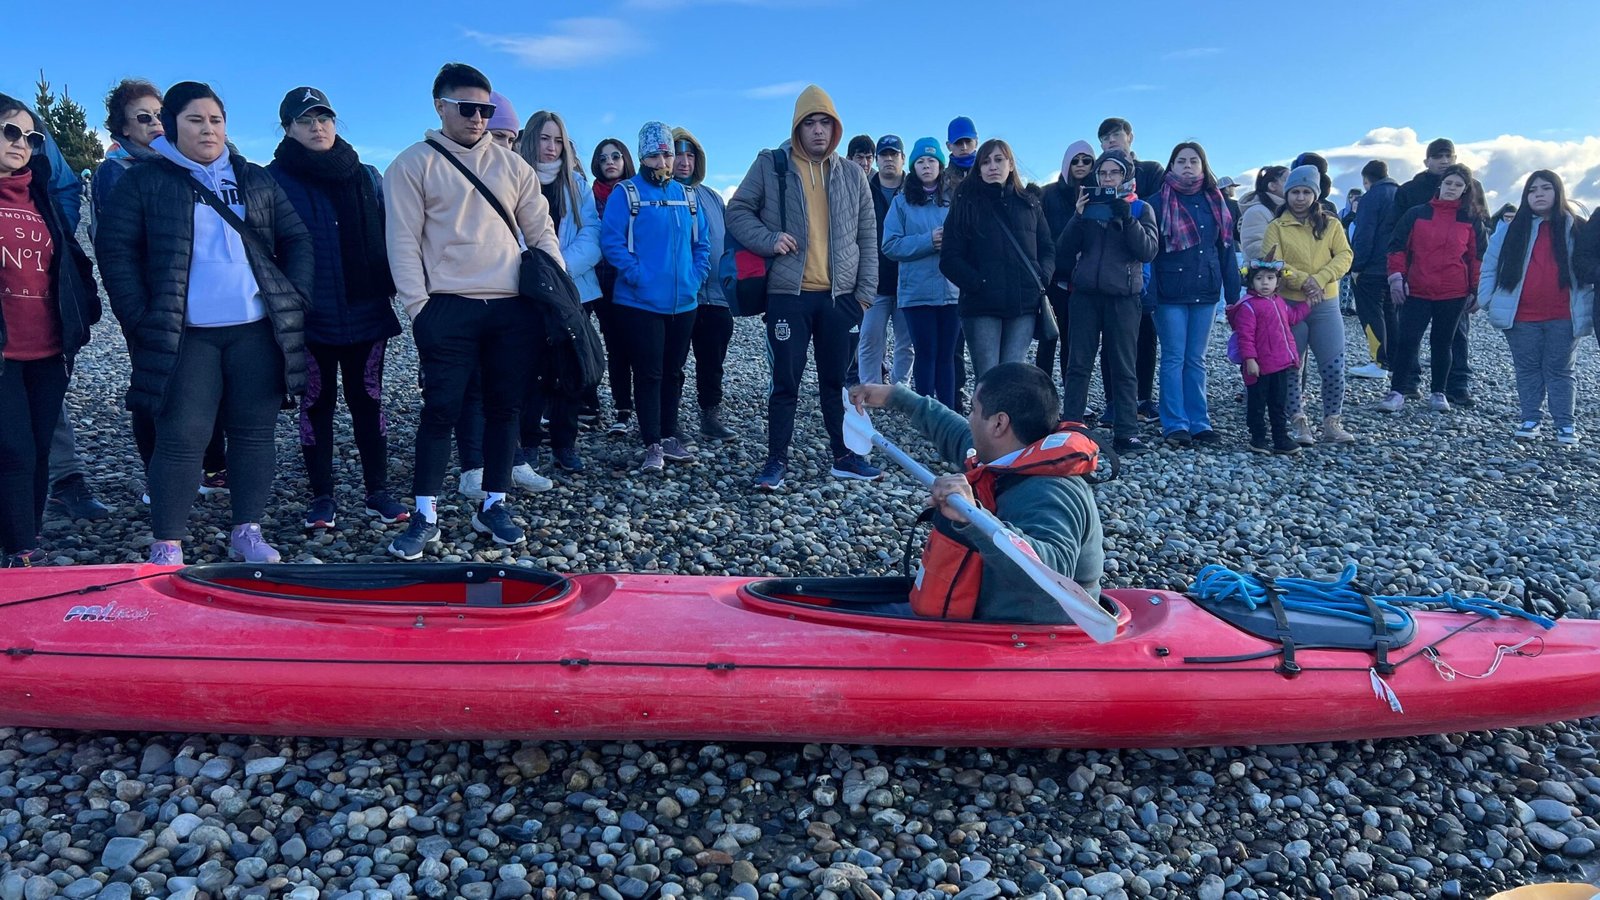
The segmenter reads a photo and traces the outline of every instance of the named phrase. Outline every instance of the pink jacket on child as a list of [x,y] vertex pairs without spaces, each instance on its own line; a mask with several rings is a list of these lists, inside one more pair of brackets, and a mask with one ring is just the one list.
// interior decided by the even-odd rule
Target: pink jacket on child
[[[1236,335],[1239,358],[1243,361],[1255,359],[1262,375],[1270,374],[1299,367],[1298,349],[1291,330],[1293,326],[1306,318],[1311,308],[1310,303],[1285,301],[1280,295],[1265,297],[1247,293],[1244,299],[1227,308],[1227,318]],[[1245,384],[1253,384],[1256,379],[1245,374]]]

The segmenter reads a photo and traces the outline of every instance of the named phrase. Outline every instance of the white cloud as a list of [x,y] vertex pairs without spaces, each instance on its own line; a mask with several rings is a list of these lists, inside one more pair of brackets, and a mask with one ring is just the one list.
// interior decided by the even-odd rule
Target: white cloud
[[587,66],[636,52],[643,47],[643,42],[628,24],[617,18],[564,18],[553,22],[551,33],[536,35],[499,35],[467,30],[468,37],[491,49],[511,54],[523,64],[534,68],[557,69]]
[[805,81],[788,81],[744,89],[739,92],[740,96],[747,99],[766,99],[791,98],[797,95],[807,87],[809,83]]
[[[1471,167],[1483,186],[1491,209],[1506,202],[1518,203],[1523,183],[1533,170],[1548,169],[1560,176],[1570,197],[1592,210],[1600,207],[1600,136],[1584,136],[1566,140],[1546,140],[1517,135],[1501,135],[1493,138],[1456,142],[1458,160]],[[1360,170],[1369,160],[1378,159],[1388,162],[1391,177],[1402,183],[1422,168],[1427,143],[1410,127],[1386,127],[1373,129],[1351,144],[1315,150],[1327,158],[1336,192],[1361,186]],[[1235,175],[1247,191],[1256,176],[1254,170]],[[1284,165],[1290,160],[1277,160]]]

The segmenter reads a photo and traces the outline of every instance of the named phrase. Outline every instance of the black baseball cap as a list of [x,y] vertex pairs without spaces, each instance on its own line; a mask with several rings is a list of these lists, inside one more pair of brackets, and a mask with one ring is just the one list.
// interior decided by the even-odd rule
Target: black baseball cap
[[1426,152],[1427,157],[1433,157],[1442,155],[1455,153],[1455,144],[1449,139],[1443,138],[1439,138],[1432,141],[1427,145]]
[[279,108],[280,123],[285,125],[314,109],[326,109],[330,114],[337,115],[325,93],[313,87],[301,86],[287,92]]
[[898,135],[890,134],[886,134],[878,139],[876,146],[876,154],[881,155],[887,152],[892,152],[904,154],[904,147],[902,139]]

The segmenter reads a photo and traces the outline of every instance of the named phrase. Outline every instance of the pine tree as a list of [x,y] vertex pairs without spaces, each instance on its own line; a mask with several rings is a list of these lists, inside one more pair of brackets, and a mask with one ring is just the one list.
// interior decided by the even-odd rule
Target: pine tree
[[88,126],[86,109],[72,99],[65,85],[59,99],[51,90],[42,70],[37,84],[36,111],[55,140],[71,171],[76,173],[95,168],[104,155],[103,145],[98,132]]

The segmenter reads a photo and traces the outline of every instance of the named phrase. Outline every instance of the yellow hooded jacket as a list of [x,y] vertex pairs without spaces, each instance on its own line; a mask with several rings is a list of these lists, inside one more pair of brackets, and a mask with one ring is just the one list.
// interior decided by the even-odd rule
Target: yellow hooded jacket
[[[804,190],[807,215],[808,238],[801,283],[802,291],[831,291],[831,284],[829,263],[830,249],[827,167],[838,162],[835,151],[842,138],[842,125],[830,97],[819,86],[811,85],[802,92],[795,104],[791,135],[791,159]],[[826,114],[834,120],[833,135],[821,160],[813,160],[805,150],[798,130],[803,120],[815,114]]]

